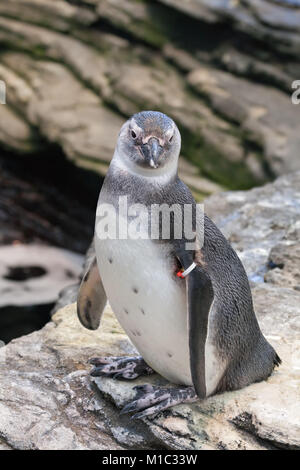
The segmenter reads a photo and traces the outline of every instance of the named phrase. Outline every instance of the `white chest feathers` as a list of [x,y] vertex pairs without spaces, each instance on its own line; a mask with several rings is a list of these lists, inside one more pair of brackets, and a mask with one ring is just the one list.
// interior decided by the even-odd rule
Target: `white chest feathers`
[[107,296],[114,312],[125,331],[139,352],[145,360],[153,369],[173,383],[192,385],[189,360],[187,313],[185,281],[174,277],[175,266],[174,261],[170,253],[170,245],[158,243],[148,240],[102,240],[96,239],[96,250],[100,273]]

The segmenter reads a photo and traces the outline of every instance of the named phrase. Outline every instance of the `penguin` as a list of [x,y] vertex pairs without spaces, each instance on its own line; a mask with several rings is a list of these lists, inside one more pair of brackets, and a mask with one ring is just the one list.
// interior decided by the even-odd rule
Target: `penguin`
[[[224,236],[208,216],[204,214],[203,237],[197,231],[196,203],[189,188],[178,177],[178,161],[181,144],[180,133],[174,121],[163,113],[154,111],[142,111],[132,116],[121,128],[113,157],[99,195],[95,229],[95,256],[81,283],[78,296],[77,309],[80,321],[86,328],[97,329],[100,323],[101,315],[108,300],[119,322],[138,351],[139,356],[93,358],[89,361],[93,366],[91,376],[110,377],[129,381],[156,372],[172,383],[171,388],[146,385],[135,387],[136,397],[123,408],[122,413],[133,413],[133,417],[138,418],[156,414],[174,405],[191,402],[219,393],[242,388],[252,383],[267,379],[281,360],[261,332],[254,310],[248,278],[239,258]],[[178,224],[183,221],[170,212],[170,236],[162,237],[162,221],[155,221],[159,236],[155,238],[149,236],[149,215],[154,207],[163,207],[182,207],[189,205],[193,210],[192,224],[193,244],[189,244],[185,234],[178,236]],[[110,208],[118,219],[118,225],[134,223],[134,216],[138,213],[139,236],[103,236],[103,230],[99,228],[103,221],[103,208]],[[124,197],[131,210],[124,214],[120,207],[120,201]],[[113,214],[106,221],[115,222]]]

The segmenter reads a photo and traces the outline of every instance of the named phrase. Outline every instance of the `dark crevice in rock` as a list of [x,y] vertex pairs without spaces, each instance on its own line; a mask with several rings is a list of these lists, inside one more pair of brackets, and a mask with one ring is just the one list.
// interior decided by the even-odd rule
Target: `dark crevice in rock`
[[276,268],[282,269],[284,268],[284,264],[283,263],[281,264],[277,264],[272,261],[273,260],[269,260],[267,264],[267,268],[271,270],[275,269]]
[[[114,35],[131,43],[134,41],[135,44],[139,44],[153,50],[159,50],[159,47],[156,46],[142,37],[137,37],[131,32],[114,25],[107,20],[103,19],[99,19],[91,25],[91,30],[98,31],[102,33],[106,33]],[[97,48],[97,45],[90,42],[88,43],[92,45],[97,49],[101,49],[100,44]]]
[[[158,24],[158,31],[163,31],[168,41],[180,48],[188,50],[191,55],[199,58],[200,62],[203,61],[216,66],[224,70],[227,70],[224,63],[220,62],[220,56],[228,50],[235,50],[240,52],[251,58],[259,60],[263,62],[276,63],[283,70],[290,62],[294,62],[293,56],[289,57],[286,53],[282,54],[265,41],[253,37],[245,32],[236,30],[232,22],[224,17],[222,21],[210,24],[198,18],[194,18],[183,12],[174,10],[175,8],[162,5],[157,1],[149,3],[148,12],[153,24]],[[248,79],[262,84],[279,86],[275,77],[262,75],[255,72],[249,68],[246,75]],[[160,15],[157,15],[152,3],[160,4]],[[285,91],[287,91],[285,87],[281,87]]]
[[3,436],[1,434],[3,433],[0,433],[0,450],[13,450],[13,447],[7,443]]
[[43,153],[21,156],[2,151],[0,158],[0,180],[1,184],[0,197],[0,220],[3,227],[0,234],[0,243],[5,244],[17,241],[26,243],[36,241],[64,248],[81,253],[85,253],[93,236],[94,214],[102,179],[91,171],[78,168],[65,158],[58,146],[50,145]]
[[25,280],[33,278],[40,277],[46,274],[46,270],[43,268],[39,266],[19,266],[15,267],[9,267],[9,269],[6,275],[4,275],[4,278],[8,280],[19,281],[21,282]]
[[47,323],[51,320],[50,312],[54,304],[47,304],[32,306],[8,306],[0,308],[0,339],[6,344],[13,339],[33,332],[42,328]]
[[[51,245],[80,253],[85,253],[93,236],[95,211],[98,195],[101,185],[101,179],[97,174],[77,167],[66,158],[58,146],[44,144],[45,151],[22,156],[2,150],[0,156],[0,245],[33,244]],[[43,327],[51,319],[50,315],[54,305],[53,292],[45,294],[45,283],[49,282],[46,259],[49,255],[44,251],[41,255],[40,265],[35,261],[14,259],[4,270],[1,288],[3,295],[0,311],[0,339],[6,343],[17,337],[28,334]],[[69,267],[67,256],[59,270],[59,275],[62,282],[61,288],[75,281],[76,276]],[[14,299],[14,289],[18,288],[21,296],[24,297],[24,305],[19,305],[19,298]],[[36,281],[40,282],[40,289],[34,287]],[[62,275],[63,265],[67,266]],[[13,305],[16,299],[18,305]]]

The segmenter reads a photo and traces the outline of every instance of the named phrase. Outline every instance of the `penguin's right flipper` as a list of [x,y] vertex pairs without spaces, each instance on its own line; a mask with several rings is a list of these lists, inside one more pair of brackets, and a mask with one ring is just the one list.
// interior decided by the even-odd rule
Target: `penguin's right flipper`
[[[205,348],[208,330],[209,315],[214,298],[214,293],[211,279],[209,275],[202,266],[198,265],[186,276],[187,305],[187,309],[189,332],[189,347],[190,365],[192,380],[195,390],[199,398],[203,398],[207,397],[205,370]],[[182,240],[175,245],[175,252],[178,259],[185,270],[189,268],[194,261],[195,252],[185,250]]]
[[209,276],[202,267],[198,266],[187,276],[186,283],[187,288],[188,310],[189,340],[190,366],[191,370],[192,380],[195,390],[199,398],[203,398],[207,397],[205,370],[205,346],[207,337],[209,316],[214,297],[214,293],[211,280]]
[[79,291],[77,301],[77,313],[80,321],[83,326],[91,330],[95,330],[99,327],[102,314],[107,301],[107,298],[98,269],[96,257],[95,256],[82,280]]

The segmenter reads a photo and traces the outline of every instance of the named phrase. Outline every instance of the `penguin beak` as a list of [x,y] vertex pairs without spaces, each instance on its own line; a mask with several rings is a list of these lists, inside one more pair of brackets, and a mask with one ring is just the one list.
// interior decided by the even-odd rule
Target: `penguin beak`
[[158,161],[160,156],[161,156],[163,149],[159,144],[159,142],[157,138],[151,137],[148,142],[147,144],[143,144],[141,147],[142,152],[144,156],[145,160],[149,165],[149,166],[153,168],[157,168],[158,166]]

